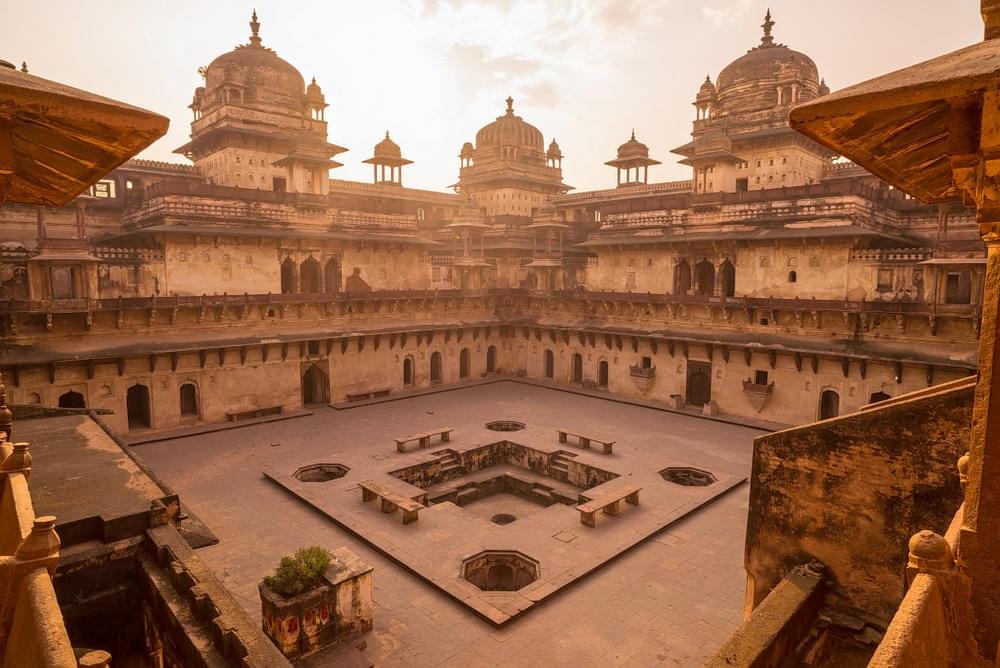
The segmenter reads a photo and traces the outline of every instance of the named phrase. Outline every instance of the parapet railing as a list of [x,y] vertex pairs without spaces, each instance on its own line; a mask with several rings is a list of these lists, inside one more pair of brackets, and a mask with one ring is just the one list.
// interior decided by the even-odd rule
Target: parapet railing
[[58,563],[60,542],[55,530],[56,517],[35,515],[28,487],[31,465],[28,443],[8,443],[0,445],[0,590],[0,654],[3,666],[27,666],[76,667],[78,663],[67,633],[53,587],[52,580]]
[[182,307],[223,306],[242,307],[288,304],[391,300],[415,300],[461,298],[507,297],[553,298],[607,303],[616,302],[680,306],[699,306],[760,311],[796,311],[809,312],[832,311],[856,314],[978,318],[979,306],[975,304],[946,304],[922,302],[782,298],[693,294],[678,294],[575,290],[531,290],[522,288],[473,290],[451,289],[429,290],[375,290],[364,292],[310,293],[276,293],[228,295],[124,297],[101,299],[31,300],[0,300],[0,313],[63,313]]

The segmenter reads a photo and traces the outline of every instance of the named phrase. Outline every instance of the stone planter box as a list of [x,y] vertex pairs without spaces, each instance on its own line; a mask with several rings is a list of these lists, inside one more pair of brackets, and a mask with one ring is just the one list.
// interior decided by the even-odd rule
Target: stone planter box
[[262,606],[262,626],[264,631],[286,657],[295,658],[318,650],[328,645],[372,630],[372,568],[346,547],[333,551],[333,560],[323,576],[324,584],[310,591],[287,598],[273,591],[261,581],[259,588]]

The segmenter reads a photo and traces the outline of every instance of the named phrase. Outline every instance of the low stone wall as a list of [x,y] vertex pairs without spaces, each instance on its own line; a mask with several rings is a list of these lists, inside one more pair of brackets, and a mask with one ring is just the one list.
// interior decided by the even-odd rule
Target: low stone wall
[[755,440],[745,562],[748,577],[747,612],[752,611],[792,567],[815,559],[825,564],[833,584],[827,602],[831,609],[884,629],[903,597],[905,586],[903,567],[909,537],[924,527],[946,526],[963,499],[956,463],[967,450],[975,379],[933,392],[922,392],[916,398],[895,400],[882,407],[760,437]]

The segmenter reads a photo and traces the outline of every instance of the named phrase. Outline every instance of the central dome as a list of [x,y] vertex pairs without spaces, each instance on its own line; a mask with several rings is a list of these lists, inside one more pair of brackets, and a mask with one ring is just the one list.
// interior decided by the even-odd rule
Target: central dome
[[802,102],[818,97],[820,84],[817,66],[810,57],[775,42],[771,32],[774,23],[768,11],[762,26],[764,32],[759,45],[731,63],[720,72],[716,89],[720,113],[730,112],[744,113],[773,108],[778,102],[778,87],[796,85],[795,103]]
[[508,96],[506,113],[478,131],[476,137],[476,148],[479,149],[486,146],[512,146],[529,148],[544,153],[544,145],[542,133],[535,127],[513,113],[513,99]]
[[249,43],[237,46],[233,51],[218,56],[205,69],[205,87],[209,94],[225,86],[234,87],[241,90],[244,103],[250,105],[256,102],[279,106],[291,110],[302,110],[305,86],[304,79],[299,71],[269,48],[263,47],[258,33],[260,25],[255,12],[250,23],[252,31]]

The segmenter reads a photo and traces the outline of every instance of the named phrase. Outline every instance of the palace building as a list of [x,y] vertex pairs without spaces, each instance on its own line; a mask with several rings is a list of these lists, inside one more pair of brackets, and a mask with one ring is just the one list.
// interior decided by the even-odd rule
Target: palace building
[[[980,213],[966,197],[925,195],[828,127],[789,119],[835,99],[812,58],[777,41],[770,10],[756,44],[693,90],[693,124],[670,152],[692,170],[689,180],[656,182],[648,169],[667,160],[668,147],[646,145],[637,127],[608,159],[608,188],[583,192],[564,182],[562,148],[511,96],[497,104],[499,114],[459,148],[458,181],[441,191],[409,188],[402,173],[420,168],[385,128],[371,128],[371,144],[349,150],[328,135],[328,95],[270,47],[255,11],[248,42],[210,61],[193,96],[190,138],[175,161],[121,160],[68,202],[11,199],[0,207],[0,369],[17,431],[36,444],[53,435],[43,501],[72,514],[74,493],[99,510],[47,528],[63,536],[63,562],[52,580],[73,646],[99,647],[123,657],[243,656],[244,665],[266,665],[275,652],[255,628],[262,560],[311,537],[347,546],[375,565],[376,619],[370,640],[324,656],[347,665],[492,665],[479,652],[521,663],[697,664],[721,646],[715,665],[778,665],[761,659],[790,643],[808,665],[865,665],[882,640],[915,572],[901,567],[909,535],[949,522],[963,495],[955,462],[966,450],[989,289]],[[117,506],[111,510],[89,496],[60,451],[104,472]],[[372,166],[370,183],[331,177],[348,159]],[[214,611],[231,618],[233,642],[220,641]],[[265,600],[262,627],[273,639],[289,630],[275,624]],[[760,620],[776,607],[783,622],[772,634]],[[112,639],[98,621],[103,616],[126,629]],[[568,637],[538,649],[537,633],[556,639],[570,625]],[[976,631],[995,647],[996,628]],[[610,634],[607,619],[629,621]],[[358,578],[371,571],[354,556]]]

